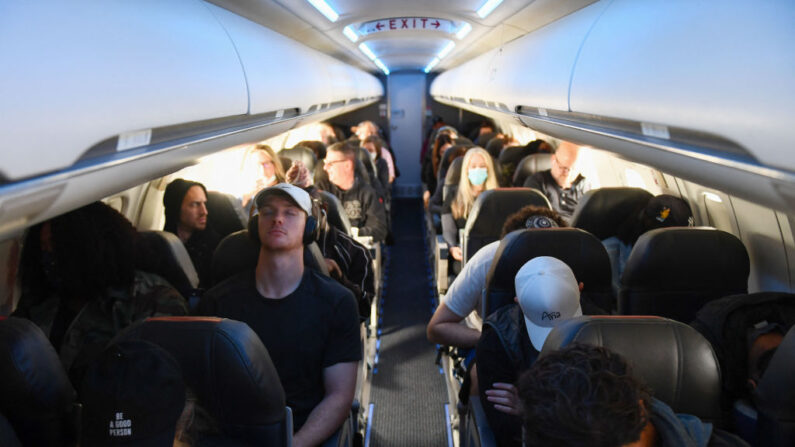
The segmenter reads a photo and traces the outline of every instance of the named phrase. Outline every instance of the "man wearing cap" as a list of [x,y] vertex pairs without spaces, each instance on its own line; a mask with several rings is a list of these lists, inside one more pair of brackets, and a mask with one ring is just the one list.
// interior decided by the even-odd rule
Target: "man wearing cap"
[[211,281],[211,268],[212,254],[222,238],[207,225],[208,212],[206,207],[207,199],[206,189],[203,184],[178,178],[167,185],[163,199],[166,220],[164,230],[177,235],[184,245],[198,274],[200,287],[207,287]]
[[293,185],[281,183],[258,192],[254,199],[259,215],[257,228],[260,250],[256,269],[243,272],[224,281],[205,293],[199,305],[198,314],[221,317],[244,321],[256,332],[266,347],[277,370],[289,405],[294,411],[294,446],[316,445],[328,438],[340,427],[350,413],[355,388],[357,363],[362,357],[357,304],[351,292],[335,281],[311,269],[304,269],[303,257],[306,226],[315,224],[311,212],[311,199],[307,192]]
[[476,347],[477,372],[481,401],[489,424],[500,446],[521,446],[521,422],[519,418],[518,398],[514,384],[521,373],[532,365],[542,348],[545,340],[554,327],[567,319],[582,315],[580,304],[580,292],[583,285],[578,283],[571,269],[557,258],[543,256],[534,258],[523,265],[515,277],[516,305],[502,306],[484,321],[483,333]]

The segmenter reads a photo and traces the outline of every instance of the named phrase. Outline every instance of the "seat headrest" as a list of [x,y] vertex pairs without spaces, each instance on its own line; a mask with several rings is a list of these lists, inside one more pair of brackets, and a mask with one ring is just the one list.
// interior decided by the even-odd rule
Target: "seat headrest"
[[370,185],[372,184],[371,177],[365,165],[358,157],[355,161],[355,174],[360,180],[366,184]]
[[76,397],[76,393],[69,380],[56,351],[39,327],[29,320],[13,317],[0,320],[0,412],[7,417],[23,445],[50,446],[68,445],[67,440],[75,438],[75,429],[72,412]]
[[592,235],[582,230],[571,228],[550,228],[548,229],[530,229],[512,232],[505,236],[500,243],[486,278],[486,292],[484,302],[484,315],[489,315],[502,306],[511,303],[516,295],[515,286],[515,277],[520,268],[528,261],[539,256],[550,256],[561,260],[571,268],[578,282],[585,283],[581,297],[584,313],[600,313],[599,310],[589,309],[585,305],[589,301],[604,310],[610,311],[612,302],[610,261],[603,245]]
[[198,274],[184,245],[177,236],[170,232],[153,230],[139,232],[136,249],[136,268],[151,273],[157,274],[168,281],[185,297],[190,297],[198,286],[199,282]]
[[550,169],[551,167],[551,154],[547,153],[536,153],[534,154],[528,155],[521,159],[516,166],[513,176],[512,183],[515,187],[523,186],[526,178],[538,172]]
[[467,220],[465,231],[469,234],[485,234],[499,236],[503,225],[508,217],[525,206],[530,205],[547,208],[551,208],[549,201],[543,194],[535,190],[527,188],[497,188],[484,191],[477,197]]
[[291,167],[292,163],[292,159],[282,155],[280,152],[278,157],[282,165],[283,170],[286,172]]
[[651,387],[654,396],[666,403],[677,413],[685,413],[694,415],[709,422],[719,421],[721,417],[720,402],[721,383],[718,362],[711,346],[698,332],[683,323],[658,317],[642,316],[637,317],[615,316],[582,316],[563,322],[554,328],[545,341],[540,357],[575,342],[605,347],[625,357],[632,366],[636,376]]
[[458,185],[460,179],[462,168],[463,161],[463,157],[459,157],[453,160],[448,169],[445,178],[444,185]]
[[603,240],[615,235],[618,228],[633,214],[638,214],[654,195],[641,188],[616,187],[614,188],[602,188],[588,191],[580,200],[571,221],[573,227],[580,228],[593,234],[599,239]]
[[226,434],[244,436],[260,427],[281,422],[285,416],[285,397],[278,374],[265,347],[255,332],[245,323],[233,320],[209,317],[158,317],[145,320],[128,328],[116,337],[113,342],[128,340],[145,340],[158,345],[170,353],[180,363],[186,383],[196,394],[202,404],[218,421]]
[[222,237],[245,228],[241,219],[236,210],[235,204],[236,200],[232,195],[223,193],[216,191],[208,191],[206,207],[208,212],[207,217],[207,221],[209,226]]
[[344,211],[341,203],[337,197],[326,191],[318,190],[319,196],[326,209],[327,213],[328,223],[339,230],[349,235],[351,234],[351,224],[347,215]]
[[793,445],[795,441],[795,388],[792,376],[795,371],[795,325],[787,333],[773,356],[754,393],[755,397],[755,402],[760,413],[759,424],[757,431],[764,439],[760,445]]
[[702,289],[737,290],[723,295],[746,293],[750,266],[747,250],[741,241],[732,234],[712,228],[704,227],[671,227],[652,230],[641,235],[632,250],[622,277],[622,286],[662,290],[698,290]]
[[528,155],[528,149],[524,146],[511,146],[503,149],[499,154],[498,161],[503,164],[511,164],[515,166],[517,163]]
[[279,156],[288,158],[293,161],[301,161],[306,167],[311,174],[314,170],[317,159],[313,150],[310,148],[302,146],[297,146],[287,149],[288,148],[283,149],[279,152]]

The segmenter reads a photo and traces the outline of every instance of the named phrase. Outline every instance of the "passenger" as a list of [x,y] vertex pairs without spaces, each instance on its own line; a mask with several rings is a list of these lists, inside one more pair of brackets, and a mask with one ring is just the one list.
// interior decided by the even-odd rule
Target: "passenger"
[[589,188],[585,178],[578,172],[576,163],[580,148],[571,142],[562,142],[551,158],[551,169],[539,172],[527,178],[523,186],[537,189],[546,195],[554,209],[560,213],[565,219],[570,219],[580,199]]
[[294,185],[280,184],[261,191],[254,199],[259,212],[258,236],[261,246],[256,269],[243,272],[226,280],[205,293],[199,305],[199,314],[229,318],[245,322],[256,332],[267,349],[279,375],[289,406],[293,409],[296,432],[293,446],[317,445],[328,438],[340,427],[350,413],[355,389],[357,363],[362,357],[359,321],[356,302],[350,292],[333,280],[311,269],[304,269],[303,257],[307,226],[316,224],[310,218],[312,205],[309,194]]
[[379,202],[377,194],[373,187],[364,183],[355,176],[355,161],[358,148],[348,143],[336,143],[328,148],[324,169],[328,174],[328,181],[317,186],[333,194],[341,201],[351,225],[358,228],[358,236],[371,236],[375,242],[380,242],[385,239],[387,232],[387,223],[385,210],[383,204]]
[[538,153],[554,153],[554,149],[552,145],[546,141],[541,139],[537,139],[528,143],[525,147],[528,155]]
[[254,214],[254,210],[252,198],[262,189],[286,181],[286,176],[283,165],[273,149],[269,146],[264,144],[255,144],[247,149],[244,158],[243,164],[241,168],[242,174],[242,181],[245,182],[245,191],[240,198],[244,213],[243,220],[247,222],[249,217]]
[[[465,349],[474,348],[480,337],[482,324],[481,308],[482,294],[486,284],[486,278],[500,243],[499,240],[486,245],[476,252],[450,286],[427,326],[427,337],[431,342]],[[502,230],[501,239],[511,232],[528,228],[546,228],[567,227],[566,223],[554,210],[528,205],[507,218]],[[459,324],[465,320],[467,324]]]
[[104,203],[96,202],[32,227],[26,237],[20,268],[22,295],[14,315],[31,320],[41,328],[59,354],[61,360],[73,383],[79,384],[87,365],[119,331],[139,319],[155,316],[188,314],[187,304],[180,294],[159,276],[134,269],[135,243],[137,231],[125,217]]
[[503,306],[488,317],[484,323],[483,332],[476,349],[477,372],[480,397],[489,424],[499,446],[522,446],[517,390],[514,384],[522,372],[528,369],[537,358],[548,335],[555,326],[568,319],[582,315],[580,304],[580,292],[584,284],[577,282],[573,272],[564,262],[552,257],[541,256],[524,263],[515,277],[516,305]]
[[439,171],[437,177],[437,185],[435,191],[431,194],[428,207],[431,213],[440,215],[442,211],[442,207],[444,202],[444,189],[446,176],[450,166],[454,160],[465,155],[467,151],[471,146],[454,144],[444,151],[439,167]]
[[388,167],[386,161],[381,156],[383,146],[383,142],[379,136],[369,136],[361,143],[361,147],[367,150],[371,160],[375,164],[377,177],[378,179],[384,187],[388,198],[389,196],[390,187]]
[[481,121],[473,131],[469,133],[469,140],[476,141],[481,135],[490,133],[494,133],[496,130],[495,126],[489,121]]
[[461,175],[456,193],[448,195],[442,209],[442,224],[444,240],[448,243],[451,257],[456,261],[463,261],[463,254],[459,242],[458,231],[465,227],[467,219],[476,199],[483,191],[497,188],[499,186],[491,158],[484,149],[476,147],[467,151],[462,164]]
[[165,223],[164,230],[177,235],[184,245],[199,276],[199,288],[206,288],[211,282],[211,260],[215,249],[220,242],[221,236],[207,225],[208,212],[206,207],[207,201],[206,189],[203,184],[178,178],[167,184],[163,198],[163,204],[165,208]]
[[301,146],[306,147],[312,150],[316,156],[317,160],[323,160],[326,155],[326,145],[321,141],[317,141],[305,140],[300,142],[295,146]]
[[632,249],[638,238],[645,232],[659,228],[678,226],[693,226],[693,217],[689,205],[683,199],[670,195],[664,194],[651,198],[644,208],[631,214],[624,223],[622,223],[616,231],[616,235],[602,241],[611,261],[612,281],[614,291],[618,291],[620,287],[620,279]]
[[178,422],[186,405],[186,388],[179,363],[166,351],[155,344],[137,340],[120,342],[110,346],[102,352],[88,369],[81,388],[82,412],[81,447],[143,445],[155,447],[184,446],[177,429]]
[[574,344],[538,359],[519,380],[518,385],[525,445],[529,447],[544,446],[601,446],[610,447],[633,446],[695,447],[716,446],[748,446],[745,442],[731,434],[715,428],[692,415],[675,414],[669,406],[653,397],[649,388],[633,375],[632,369],[623,357],[605,348],[579,344]]
[[[380,137],[380,131],[377,125],[371,121],[364,121],[352,128],[352,129],[360,143],[370,136],[376,136]],[[395,159],[394,154],[389,146],[384,142],[381,149],[381,156],[387,163],[389,175],[389,184],[393,183],[397,175],[397,171],[394,160]]]

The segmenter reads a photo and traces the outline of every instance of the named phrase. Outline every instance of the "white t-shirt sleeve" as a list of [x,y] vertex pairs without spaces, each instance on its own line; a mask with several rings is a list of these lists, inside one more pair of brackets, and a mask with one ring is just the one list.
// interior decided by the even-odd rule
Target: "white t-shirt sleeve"
[[481,248],[466,264],[449,288],[444,298],[444,304],[454,313],[463,318],[474,312],[480,317],[482,294],[490,266],[499,246],[499,241],[495,241]]

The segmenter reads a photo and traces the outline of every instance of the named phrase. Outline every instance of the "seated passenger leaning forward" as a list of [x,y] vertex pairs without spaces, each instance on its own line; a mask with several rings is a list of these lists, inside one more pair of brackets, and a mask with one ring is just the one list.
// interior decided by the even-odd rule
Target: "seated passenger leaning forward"
[[324,162],[324,169],[328,174],[328,182],[322,182],[318,187],[331,193],[340,200],[352,226],[358,228],[358,236],[371,236],[375,242],[382,242],[387,236],[387,220],[384,206],[379,200],[375,189],[355,176],[356,155],[359,148],[348,143],[335,143],[327,149],[327,155]]
[[538,356],[547,337],[554,327],[568,319],[582,315],[580,304],[580,294],[583,284],[578,284],[572,271],[564,262],[552,257],[540,256],[525,263],[515,276],[516,303],[499,308],[485,320],[482,335],[476,348],[477,372],[481,403],[499,446],[521,446],[520,404],[514,384],[521,373],[529,368]]
[[245,322],[256,332],[266,347],[277,370],[289,405],[294,410],[295,446],[316,445],[328,438],[338,429],[350,413],[355,388],[357,363],[362,357],[359,322],[356,302],[350,291],[335,281],[311,269],[304,269],[302,244],[310,239],[306,226],[315,226],[311,213],[311,198],[304,190],[290,184],[277,184],[258,193],[254,200],[259,213],[258,236],[261,245],[256,269],[243,272],[226,280],[206,292],[199,305],[199,315],[224,317]]
[[649,447],[654,446],[671,447],[748,446],[740,438],[718,429],[694,416],[685,414],[676,414],[669,406],[653,397],[648,387],[635,377],[627,361],[620,355],[605,348],[581,344],[573,344],[537,360],[518,382],[519,394],[523,410],[522,420],[525,447],[551,446],[570,447],[579,446],[630,447]]
[[207,225],[208,212],[206,207],[207,199],[206,189],[203,184],[178,178],[167,185],[163,199],[166,220],[164,230],[177,235],[184,245],[189,255],[199,277],[199,287],[206,287],[211,281],[211,262],[213,253],[220,240],[220,236]]
[[551,158],[551,166],[549,170],[541,171],[529,177],[525,181],[524,186],[540,190],[549,199],[551,206],[567,220],[571,218],[580,199],[589,188],[586,181],[585,177],[578,173],[576,162],[579,154],[579,147],[569,142],[562,142]]

